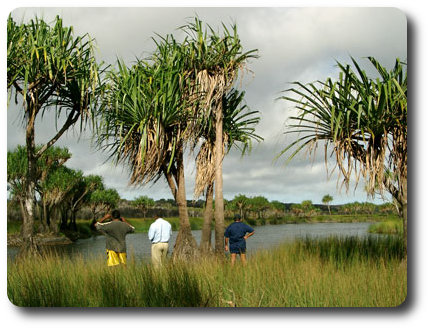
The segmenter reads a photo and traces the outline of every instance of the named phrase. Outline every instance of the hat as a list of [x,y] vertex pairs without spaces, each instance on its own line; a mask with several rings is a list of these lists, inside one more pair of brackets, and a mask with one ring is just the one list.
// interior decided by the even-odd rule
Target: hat
[[236,220],[240,220],[241,218],[240,214],[235,214],[234,217],[235,222]]

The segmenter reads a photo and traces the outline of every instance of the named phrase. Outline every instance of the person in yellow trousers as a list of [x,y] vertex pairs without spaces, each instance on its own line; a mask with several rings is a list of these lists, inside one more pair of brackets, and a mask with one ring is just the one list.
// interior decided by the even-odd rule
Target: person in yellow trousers
[[[126,235],[133,232],[136,229],[123,218],[121,216],[119,210],[113,210],[111,214],[107,214],[102,218],[95,224],[95,228],[106,236],[106,242],[107,264],[109,266],[114,266],[122,264],[126,266],[126,261],[127,257],[126,252]],[[102,222],[109,219],[112,221],[105,223]]]

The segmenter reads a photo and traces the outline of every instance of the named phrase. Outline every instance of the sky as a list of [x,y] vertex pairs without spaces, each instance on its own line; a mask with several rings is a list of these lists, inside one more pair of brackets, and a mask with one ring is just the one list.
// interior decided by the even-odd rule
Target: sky
[[[319,151],[312,160],[304,152],[288,165],[284,164],[285,156],[275,161],[276,156],[292,139],[285,135],[287,118],[295,113],[293,104],[277,98],[288,95],[284,92],[295,81],[306,83],[337,76],[336,60],[348,64],[352,55],[370,74],[374,74],[365,57],[373,56],[388,68],[393,68],[396,58],[407,61],[407,22],[405,13],[395,8],[359,8],[273,7],[233,8],[221,7],[105,8],[24,8],[12,10],[12,15],[16,21],[32,19],[35,15],[51,22],[57,14],[62,17],[65,25],[73,25],[76,36],[87,33],[97,41],[97,58],[113,65],[119,57],[129,64],[150,54],[154,46],[152,37],[174,33],[182,40],[176,29],[197,15],[201,20],[216,29],[221,29],[224,22],[227,26],[236,23],[244,50],[258,49],[259,58],[250,60],[247,64],[249,72],[245,74],[240,86],[246,93],[246,102],[250,109],[260,111],[261,121],[256,127],[256,133],[264,138],[264,142],[254,143],[252,152],[242,157],[239,151],[234,149],[226,156],[223,166],[224,197],[229,200],[239,193],[250,197],[260,195],[286,203],[299,203],[306,199],[318,204],[327,193],[333,196],[333,205],[357,201],[381,203],[391,199],[368,199],[362,179],[355,190],[353,186],[348,192],[341,188],[337,169],[328,176],[323,153]],[[106,187],[116,189],[122,197],[131,200],[143,194],[155,199],[173,198],[164,178],[155,184],[133,187],[129,185],[129,168],[122,165],[115,166],[102,152],[96,150],[91,143],[91,133],[88,128],[82,134],[76,129],[68,132],[55,145],[68,147],[73,157],[65,164],[69,167],[82,170],[85,175],[93,174],[102,175]],[[11,150],[19,144],[24,144],[24,129],[21,123],[20,106],[11,101],[7,113],[7,149]],[[53,116],[46,116],[36,125],[36,143],[47,142],[55,133],[55,120]],[[186,153],[186,179],[187,199],[192,199],[195,178],[194,155]],[[335,165],[334,160],[329,160],[329,173]]]

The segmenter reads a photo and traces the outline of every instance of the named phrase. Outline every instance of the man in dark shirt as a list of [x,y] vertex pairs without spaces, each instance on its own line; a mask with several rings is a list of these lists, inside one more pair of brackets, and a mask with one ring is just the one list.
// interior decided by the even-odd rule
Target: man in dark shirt
[[237,254],[240,254],[240,258],[243,265],[247,264],[246,263],[246,239],[247,239],[254,234],[254,229],[249,226],[245,224],[241,221],[241,216],[237,214],[234,217],[235,222],[229,225],[225,231],[225,251],[228,251],[228,244],[230,245],[231,261],[231,265],[233,266],[235,262]]
[[[111,215],[107,214],[102,218],[95,224],[96,229],[102,233],[106,236],[106,241],[107,263],[108,266],[115,266],[121,264],[126,264],[126,242],[125,238],[127,234],[133,232],[135,228],[127,222],[120,216],[120,212],[118,210],[114,210]],[[112,218],[112,221],[105,223],[101,223],[105,220],[109,219]]]

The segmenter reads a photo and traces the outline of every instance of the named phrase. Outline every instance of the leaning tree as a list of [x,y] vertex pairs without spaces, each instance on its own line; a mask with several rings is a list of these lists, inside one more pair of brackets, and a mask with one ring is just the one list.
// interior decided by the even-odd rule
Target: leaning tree
[[[15,93],[15,102],[22,105],[20,109],[25,129],[25,133],[27,164],[27,175],[23,186],[24,202],[24,214],[22,231],[23,239],[22,252],[29,251],[35,251],[34,235],[35,195],[37,168],[37,161],[47,149],[53,145],[70,127],[88,117],[98,98],[100,66],[96,61],[94,54],[94,40],[87,35],[74,37],[73,28],[64,26],[62,19],[57,16],[52,25],[38,18],[33,19],[26,23],[16,23],[10,15],[7,24],[7,86],[10,97]],[[35,136],[36,131],[35,127],[36,119],[48,112],[54,111],[57,119],[65,114],[65,119],[62,125],[40,149],[36,151]]]
[[333,200],[333,197],[331,195],[327,194],[323,196],[322,201],[323,204],[327,205],[330,216],[331,215],[331,211],[330,204]]
[[166,180],[178,207],[180,226],[174,249],[174,256],[187,257],[195,255],[197,245],[192,234],[188,215],[185,186],[184,153],[187,141],[189,100],[183,95],[188,95],[186,91],[186,81],[183,75],[181,62],[183,59],[177,49],[178,45],[163,39],[157,45],[157,49],[149,61],[139,61],[129,68],[122,62],[118,60],[118,68],[111,71],[103,105],[100,109],[100,118],[97,139],[99,147],[109,153],[109,157],[119,163],[128,165],[130,172],[130,183],[134,185],[140,185],[158,181],[163,176]]
[[402,209],[405,250],[407,246],[407,75],[406,64],[397,59],[393,69],[388,70],[372,57],[367,58],[379,76],[371,79],[356,60],[352,59],[355,70],[349,65],[336,64],[340,70],[339,80],[328,79],[324,82],[320,81],[308,84],[296,82],[295,87],[285,91],[293,96],[285,96],[281,98],[293,102],[300,113],[289,118],[293,123],[288,126],[287,134],[298,133],[303,135],[298,137],[283,150],[278,156],[291,151],[288,162],[300,151],[307,146],[311,152],[317,151],[317,141],[323,141],[326,155],[326,164],[329,149],[334,157],[347,189],[352,177],[355,173],[357,183],[360,177],[365,178],[367,191],[371,195],[388,191],[399,204]]

